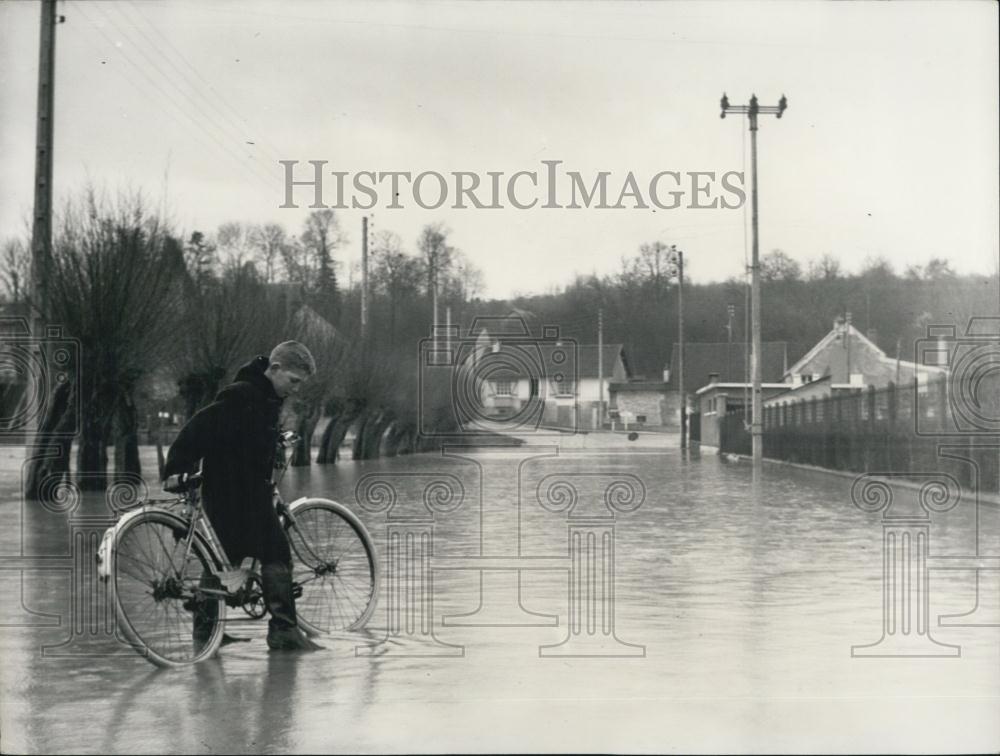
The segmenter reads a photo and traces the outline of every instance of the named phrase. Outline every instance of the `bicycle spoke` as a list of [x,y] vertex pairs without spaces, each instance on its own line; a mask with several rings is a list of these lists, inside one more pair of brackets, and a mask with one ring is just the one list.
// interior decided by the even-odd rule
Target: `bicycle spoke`
[[[221,634],[219,625],[224,609],[221,599],[209,596],[194,602],[206,577],[213,574],[209,560],[198,542],[192,543],[185,559],[186,539],[177,537],[182,530],[163,514],[149,513],[125,528],[115,550],[115,593],[121,628],[137,646],[148,651],[150,660],[160,665],[192,663],[206,652],[212,652]],[[195,633],[201,617],[209,631],[203,636]]]
[[[120,550],[117,555],[118,559],[123,559],[131,562],[130,569],[126,569],[121,563],[117,565],[119,575],[123,574],[131,577],[141,582],[150,583],[155,579],[155,574],[147,563],[140,561],[134,557]],[[135,572],[129,570],[136,570]]]
[[329,505],[318,504],[298,513],[297,539],[294,543],[295,573],[302,592],[300,617],[314,628],[323,631],[344,630],[355,626],[367,619],[373,609],[377,590],[374,554],[370,540],[360,523],[352,522],[351,515]]
[[[160,534],[159,529],[153,529],[159,541],[162,548],[162,553],[164,553],[170,563],[171,568],[175,575],[180,576],[180,574],[177,570],[171,551],[163,541],[162,537]],[[175,548],[179,545],[180,541],[175,539]],[[172,530],[170,535],[173,535]]]

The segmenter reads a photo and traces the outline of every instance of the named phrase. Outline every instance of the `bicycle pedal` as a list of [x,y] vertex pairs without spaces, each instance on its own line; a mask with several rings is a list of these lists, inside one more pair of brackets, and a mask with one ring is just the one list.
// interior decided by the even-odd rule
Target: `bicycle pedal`
[[227,590],[227,591],[232,592],[238,589],[249,577],[250,571],[244,568],[238,568],[236,569],[219,571],[217,574],[220,580]]

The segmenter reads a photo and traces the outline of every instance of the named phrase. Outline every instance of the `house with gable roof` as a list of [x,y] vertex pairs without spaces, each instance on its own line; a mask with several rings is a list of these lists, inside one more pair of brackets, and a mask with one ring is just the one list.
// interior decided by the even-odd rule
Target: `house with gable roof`
[[605,413],[612,407],[612,385],[625,383],[632,377],[623,344],[578,344],[573,340],[560,338],[558,329],[539,327],[537,319],[532,313],[515,309],[505,316],[477,318],[468,333],[473,342],[471,358],[459,361],[470,363],[469,376],[476,376],[475,382],[483,419],[509,420],[530,409],[529,405],[541,405],[542,424],[551,427],[570,429],[595,429],[601,426],[600,403],[603,397]]

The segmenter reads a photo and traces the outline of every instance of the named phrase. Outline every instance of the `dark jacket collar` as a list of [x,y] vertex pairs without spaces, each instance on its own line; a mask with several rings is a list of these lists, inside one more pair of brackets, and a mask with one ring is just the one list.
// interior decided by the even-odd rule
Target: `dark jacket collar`
[[223,388],[216,397],[217,401],[233,397],[281,403],[282,399],[278,396],[271,381],[265,374],[270,360],[265,356],[258,356],[238,369],[233,383]]

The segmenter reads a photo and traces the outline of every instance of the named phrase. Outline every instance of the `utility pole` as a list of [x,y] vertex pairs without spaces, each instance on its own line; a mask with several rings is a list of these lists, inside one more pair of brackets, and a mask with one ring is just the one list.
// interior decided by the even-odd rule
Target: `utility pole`
[[430,258],[431,296],[432,294],[432,317],[433,349],[436,355],[439,349],[438,334],[438,297],[437,274],[437,252],[435,251]]
[[733,323],[735,312],[735,306],[731,304],[727,306],[727,368],[726,379],[731,381],[731,351],[733,332]]
[[362,217],[362,263],[361,300],[361,340],[365,349],[367,349],[368,317],[368,303],[367,299],[368,291],[368,216]]
[[756,481],[760,479],[763,467],[763,438],[761,380],[762,367],[761,360],[760,266],[759,261],[758,206],[757,147],[758,114],[775,114],[780,119],[787,106],[787,99],[783,94],[777,106],[759,106],[755,93],[751,97],[749,105],[731,106],[725,93],[720,100],[721,118],[725,118],[727,111],[747,114],[749,119],[749,129],[751,136],[752,209],[751,313],[752,323],[752,341],[751,368],[753,385],[751,430],[752,436],[753,476]]
[[57,23],[61,23],[65,18],[56,14],[56,0],[42,0],[41,7],[36,136],[36,157],[31,256],[31,289],[33,310],[33,332],[35,336],[42,337],[43,320],[48,308],[48,274],[52,251],[52,201],[54,121],[55,29]]
[[678,281],[678,342],[679,346],[678,361],[678,385],[680,397],[680,446],[682,450],[687,448],[687,426],[686,397],[684,381],[684,330],[683,307],[683,252],[677,249],[675,244],[670,246],[670,261],[672,268],[671,273],[677,277]]
[[446,352],[450,353],[451,347],[451,306],[446,306],[446,321],[445,336],[446,342],[445,346]]
[[603,368],[603,310],[599,308],[598,317],[598,368],[599,390],[599,410],[597,426],[598,431],[603,427],[604,413],[604,391]]

